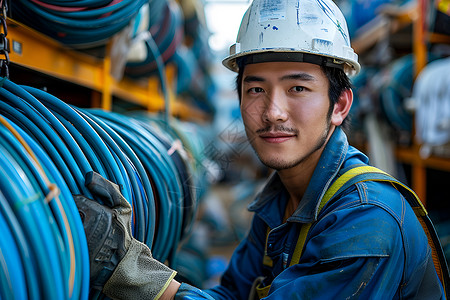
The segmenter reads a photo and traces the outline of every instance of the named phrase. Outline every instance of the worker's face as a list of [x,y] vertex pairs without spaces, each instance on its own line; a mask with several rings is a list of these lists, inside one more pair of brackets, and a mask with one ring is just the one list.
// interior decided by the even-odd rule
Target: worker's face
[[289,169],[311,159],[318,159],[334,125],[333,112],[328,95],[329,81],[318,65],[295,62],[269,62],[246,65],[243,73],[241,111],[248,139],[260,159],[266,166],[278,170]]

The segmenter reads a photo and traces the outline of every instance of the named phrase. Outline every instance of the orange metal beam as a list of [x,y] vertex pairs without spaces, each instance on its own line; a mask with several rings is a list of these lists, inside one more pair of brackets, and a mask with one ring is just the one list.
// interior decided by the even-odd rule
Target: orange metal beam
[[419,74],[422,69],[426,66],[427,62],[427,47],[425,38],[426,26],[424,13],[427,4],[425,0],[418,0],[418,4],[417,9],[418,10],[417,19],[413,24],[413,35],[414,33],[413,49],[415,57],[416,64],[415,65],[415,78]]
[[[103,109],[110,110],[112,106],[112,97],[116,96],[124,100],[132,102],[156,110],[160,110],[163,106],[164,101],[161,96],[158,88],[159,84],[157,78],[151,78],[143,83],[125,79],[118,82],[110,75],[111,65],[111,61],[109,57],[102,59],[96,58],[78,51],[68,48],[54,40],[12,19],[7,19],[8,33],[8,37],[11,46],[10,59],[12,63],[64,80],[87,87],[102,94],[100,103],[96,103]],[[151,105],[147,104],[151,101]]]
[[103,83],[103,70],[102,61],[93,57],[72,50],[65,47],[53,40],[13,20],[9,19],[7,20],[8,34],[7,36],[10,41],[11,48],[10,57],[11,62],[52,76],[78,84],[100,91],[102,90]]

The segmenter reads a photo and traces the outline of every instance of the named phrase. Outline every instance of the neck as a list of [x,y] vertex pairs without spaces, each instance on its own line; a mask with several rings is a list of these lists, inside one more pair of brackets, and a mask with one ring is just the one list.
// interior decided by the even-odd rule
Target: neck
[[278,171],[279,176],[281,181],[286,189],[289,195],[289,199],[288,206],[292,212],[296,209],[302,198],[309,184],[309,182],[316,167],[322,151],[318,151],[312,155],[315,157],[313,157],[291,169]]
[[321,155],[325,147],[328,142],[330,137],[334,130],[330,130],[326,141],[322,147],[312,154],[306,159],[297,165],[292,168],[277,171],[281,181],[286,189],[289,195],[289,199],[287,205],[285,213],[285,220],[293,214],[297,208],[303,197],[319,161]]

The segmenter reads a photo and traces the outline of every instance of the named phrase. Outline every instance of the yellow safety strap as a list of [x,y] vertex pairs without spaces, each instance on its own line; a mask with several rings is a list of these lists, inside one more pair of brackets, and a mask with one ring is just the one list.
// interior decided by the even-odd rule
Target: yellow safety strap
[[[350,180],[356,176],[369,173],[385,175],[391,177],[389,174],[375,167],[369,166],[359,166],[361,167],[356,167],[349,170],[339,177],[328,189],[322,198],[317,213],[319,213],[329,200],[333,197],[336,192]],[[290,265],[291,266],[298,263],[302,254],[306,237],[312,224],[313,223],[308,223],[302,225],[298,240],[294,252]],[[393,179],[375,179],[368,177],[366,179],[358,180],[358,182],[369,181],[386,181],[394,183],[400,185],[414,196],[417,202],[416,208],[420,209],[414,209],[415,213],[422,215],[427,213],[421,202],[415,193],[409,187],[405,185],[400,182]]]
[[256,292],[259,299],[261,299],[267,296],[269,292],[271,285],[266,285],[268,286],[261,287],[261,282],[256,288]]
[[[370,166],[361,166],[350,169],[338,178],[327,190],[321,200],[318,210],[318,214],[329,200],[348,182],[356,176],[369,173],[387,176],[383,178],[372,178],[368,176],[356,182],[371,181],[381,181],[390,182],[400,186],[409,192],[413,197],[411,204],[411,199],[408,199],[414,211],[428,238],[428,243],[432,249],[433,257],[433,261],[440,280],[444,287],[444,291],[447,296],[447,279],[445,279],[447,267],[441,263],[438,254],[437,248],[436,241],[434,241],[427,225],[423,218],[427,216],[427,213],[423,205],[417,195],[407,186],[391,177],[389,174],[377,168]],[[289,266],[292,266],[299,263],[307,236],[312,223],[306,223],[302,225],[294,252]],[[261,299],[267,296],[271,285],[263,286],[260,283],[256,288],[259,299]],[[271,261],[268,257],[264,258],[264,262]]]
[[[358,175],[365,173],[377,171],[382,173],[388,176],[388,174],[376,168],[369,166],[362,166],[351,169],[339,177],[328,189],[325,193],[320,202],[317,215],[325,205],[342,186],[348,181],[352,178]],[[291,266],[299,263],[300,258],[302,254],[307,235],[312,224],[313,223],[307,223],[302,225],[297,243],[289,266]]]

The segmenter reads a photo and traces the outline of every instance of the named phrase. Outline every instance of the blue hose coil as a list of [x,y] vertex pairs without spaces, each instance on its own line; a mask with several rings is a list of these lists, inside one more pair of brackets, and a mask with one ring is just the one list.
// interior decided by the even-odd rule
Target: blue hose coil
[[[73,139],[54,116],[48,111],[45,120],[40,113],[46,111],[45,106],[38,114],[35,107],[43,106],[38,101],[24,90],[9,81],[5,81],[3,89],[0,89],[0,96],[4,97],[5,100],[19,110],[23,110],[27,117],[40,128],[35,132],[38,134],[44,133],[46,137],[51,138],[54,142],[53,144],[58,151],[58,152],[67,164],[71,172],[77,183],[78,189],[84,193],[82,194],[90,195],[89,191],[84,185],[84,174],[92,170],[87,162],[78,145],[73,140]],[[18,96],[13,94],[6,88],[13,87],[13,91],[17,91],[25,98],[21,98]],[[33,106],[25,102],[25,99],[32,102]],[[58,134],[54,134],[56,130]],[[49,122],[52,122],[50,126]]]
[[[0,127],[0,142],[14,157],[21,169],[32,176],[28,176],[33,185],[35,190],[40,192],[43,196],[48,195],[50,191],[40,175],[34,161],[30,157],[19,142],[4,128]],[[52,253],[52,248],[49,249],[49,255],[57,257],[59,253],[60,262],[63,266],[61,268],[61,278],[68,278],[68,273],[66,271],[70,268],[69,263],[67,250],[69,247],[67,242],[67,238],[61,230],[62,224],[59,217],[55,223],[49,221],[48,223],[53,234],[49,236],[55,237],[54,246],[55,251]],[[45,209],[48,209],[47,205],[42,205],[43,212],[49,214],[42,217],[50,220],[51,216],[56,217],[55,214]],[[45,245],[49,246],[48,240]],[[67,290],[67,287],[63,287],[64,290]],[[62,282],[67,283],[64,279]]]
[[41,3],[28,0],[18,0],[11,3],[11,8],[13,16],[19,21],[44,34],[74,48],[85,49],[103,45],[114,35],[129,25],[131,21],[135,18],[139,10],[148,1],[144,0],[123,0],[110,6],[111,1],[99,0],[101,1],[81,1],[77,2],[55,1],[41,1]]
[[[24,172],[15,161],[3,147],[1,147],[0,164],[0,175],[8,180],[0,181],[0,188],[18,217],[21,226],[27,228],[25,235],[28,243],[32,244],[31,252],[36,274],[38,276],[40,293],[47,299],[63,299],[65,296],[62,287],[58,283],[62,277],[58,259],[50,259],[50,257],[58,257],[55,253],[55,242],[52,238],[48,221],[43,217],[42,208],[39,202],[43,200],[43,195],[35,190],[31,182],[20,176]],[[47,253],[54,255],[49,257]]]
[[1,208],[3,208],[4,203],[6,200],[0,192],[0,228],[2,228],[2,237],[0,240],[0,259],[0,282],[2,282],[2,287],[0,290],[0,299],[27,299],[28,295],[26,285],[25,269],[23,265],[20,253],[16,241],[6,220],[6,216]]
[[[117,152],[122,152],[126,157],[122,158],[129,161],[127,165],[130,169],[129,174],[133,183],[133,191],[137,193],[136,201],[140,201],[142,202],[141,206],[144,214],[144,218],[137,221],[141,221],[145,220],[144,238],[138,239],[145,243],[151,248],[153,242],[155,222],[155,210],[153,192],[149,179],[139,159],[127,143],[113,130],[102,120],[92,114],[87,110],[83,111],[79,110],[79,113],[84,115],[89,118],[94,126],[98,126],[105,131],[98,130],[101,136],[110,136],[118,146]],[[135,177],[135,181],[133,181],[133,177]],[[137,203],[137,207],[139,207],[139,203]]]
[[[4,102],[0,100],[0,109],[2,112],[2,114],[8,116],[17,125],[22,129],[29,135],[38,143],[40,147],[43,147],[58,168],[59,172],[64,176],[64,180],[70,189],[73,194],[79,194],[81,193],[74,178],[71,173],[71,172],[66,163],[62,158],[58,151],[54,145],[40,129],[28,118],[18,110]],[[0,93],[1,96],[1,90]]]
[[[100,111],[95,111],[94,113],[114,122],[127,130],[122,130],[116,127],[115,129],[122,132],[126,136],[128,132],[132,132],[133,136],[127,136],[131,141],[135,135],[140,139],[134,141],[137,145],[133,148],[140,147],[144,149],[152,149],[160,155],[153,164],[157,167],[163,179],[169,190],[169,205],[168,209],[174,219],[170,221],[168,232],[166,232],[164,224],[157,237],[161,235],[168,236],[176,248],[177,241],[180,240],[181,232],[181,225],[180,220],[182,220],[184,203],[182,199],[185,197],[180,189],[181,182],[172,160],[167,154],[167,149],[156,137],[152,131],[139,121],[112,113],[108,113]],[[157,255],[163,250],[157,246],[154,251]],[[164,253],[162,258],[166,258],[167,253]],[[160,197],[166,197],[163,193]],[[165,245],[158,242],[157,245]],[[170,257],[173,257],[173,253],[170,253]],[[144,145],[138,146],[140,142]],[[161,208],[166,210],[166,207]],[[166,201],[159,201],[163,203]]]
[[[0,174],[5,180],[0,183],[0,224],[9,231],[4,238],[16,243],[7,252],[2,249],[8,244],[0,243],[0,278],[9,284],[0,285],[0,298],[10,298],[19,286],[24,291],[19,298],[38,299],[101,299],[104,295],[92,293],[89,288],[89,260],[86,239],[80,217],[72,196],[81,193],[92,198],[84,184],[84,173],[94,170],[119,185],[123,194],[133,207],[132,231],[134,237],[148,245],[157,259],[168,262],[171,266],[176,262],[177,248],[193,221],[198,202],[197,183],[203,190],[205,183],[198,179],[197,169],[174,146],[181,136],[168,122],[167,118],[157,121],[142,117],[137,118],[94,109],[81,109],[67,104],[47,93],[31,87],[17,85],[6,79],[0,89],[0,114],[3,121],[0,125]],[[46,197],[53,191],[48,182],[59,188],[60,197]],[[11,273],[12,264],[19,266],[20,270]],[[8,253],[8,258],[2,258],[3,253]]]
[[[62,209],[66,214],[68,220],[68,224],[72,233],[73,241],[74,245],[75,275],[73,293],[71,299],[86,299],[89,287],[89,267],[88,252],[83,225],[79,216],[78,210],[73,200],[72,195],[69,189],[59,171],[49,157],[37,143],[27,135],[18,127],[12,124],[19,133],[25,140],[37,157],[45,170],[47,175],[51,181],[55,183],[58,187],[60,191],[60,196]],[[52,201],[50,205],[55,204]],[[57,211],[57,207],[53,211]]]
[[[130,131],[105,118],[103,121],[119,134],[130,146],[137,154],[149,175],[150,179],[155,186],[154,192],[156,193],[156,198],[160,200],[156,203],[160,209],[159,214],[161,216],[170,216],[170,200],[167,187],[164,181],[162,180],[163,176],[156,167],[160,158],[154,156],[153,151],[149,151],[154,147],[137,134],[130,134],[134,131]],[[156,239],[152,248],[152,253],[156,259],[163,261],[167,258],[167,241],[169,234],[169,223],[164,220],[158,220],[157,222]],[[99,111],[91,111],[95,116],[101,114],[106,115],[106,113]],[[168,218],[169,221],[172,218]]]

